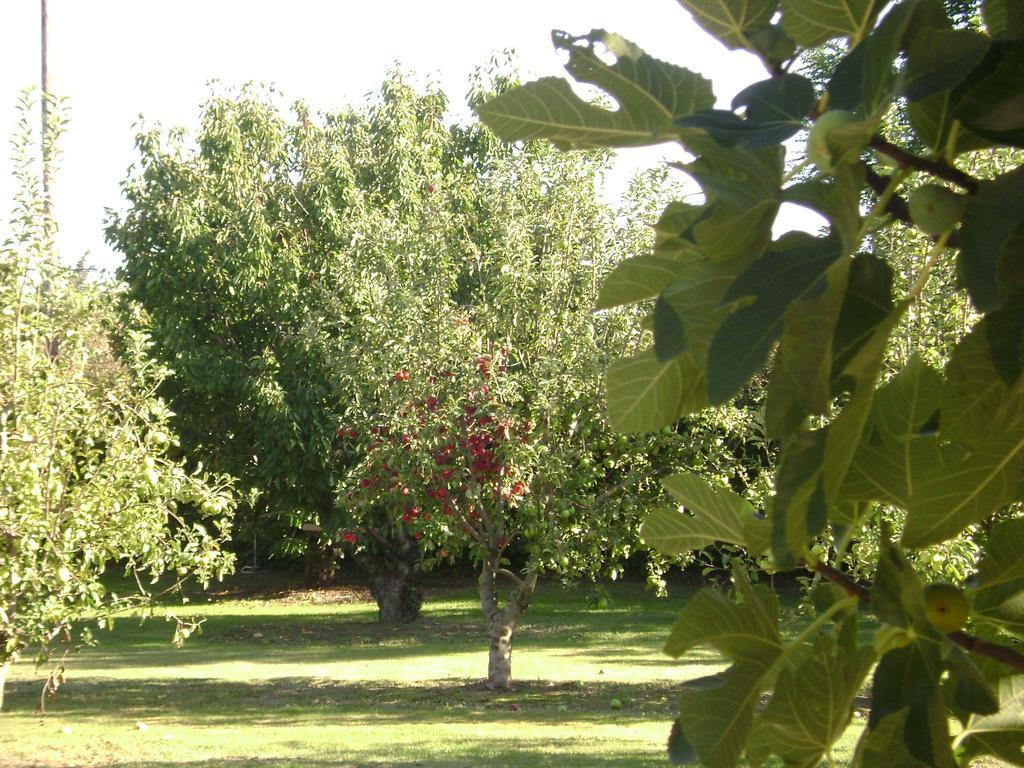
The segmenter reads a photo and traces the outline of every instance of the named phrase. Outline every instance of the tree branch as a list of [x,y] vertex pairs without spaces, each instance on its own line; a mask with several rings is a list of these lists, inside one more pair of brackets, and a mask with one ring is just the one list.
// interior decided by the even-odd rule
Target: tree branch
[[903,166],[926,172],[938,178],[948,181],[961,187],[971,194],[977,193],[979,186],[979,180],[944,162],[931,160],[915,155],[892,144],[880,136],[874,135],[869,142],[870,147],[895,160]]
[[493,570],[498,575],[502,575],[514,582],[517,588],[522,588],[526,585],[526,581],[513,572],[504,568],[498,567]]
[[1018,671],[1024,672],[1024,655],[1006,646],[989,642],[959,630],[947,635],[952,641],[966,650],[998,661]]
[[[946,635],[950,640],[970,652],[996,660],[1018,671],[1024,672],[1024,655],[1009,647],[989,642],[963,631],[957,631]],[[855,596],[865,603],[869,603],[871,598],[870,590],[852,579],[846,574],[826,564],[818,562],[814,564],[813,570],[826,579],[838,585],[850,595]]]

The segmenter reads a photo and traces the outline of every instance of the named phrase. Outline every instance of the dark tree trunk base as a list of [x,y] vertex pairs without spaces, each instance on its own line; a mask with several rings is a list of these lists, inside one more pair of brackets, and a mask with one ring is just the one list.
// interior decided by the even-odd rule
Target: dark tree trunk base
[[11,662],[4,662],[0,667],[0,713],[3,709],[5,684],[8,671],[11,665]]
[[380,622],[389,625],[397,625],[414,621],[419,615],[423,599],[421,590],[409,583],[406,573],[399,571],[385,571],[371,576],[370,589],[378,605]]

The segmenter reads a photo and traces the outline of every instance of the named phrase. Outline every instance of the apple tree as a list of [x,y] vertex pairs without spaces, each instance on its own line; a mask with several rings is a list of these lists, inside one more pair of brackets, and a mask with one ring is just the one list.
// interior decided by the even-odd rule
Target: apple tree
[[[762,494],[769,452],[755,441],[755,411],[736,407],[733,422],[714,425],[699,418],[661,435],[613,436],[607,419],[634,419],[632,407],[604,413],[600,373],[613,356],[637,344],[644,334],[637,311],[613,308],[595,315],[602,279],[619,258],[620,234],[611,211],[598,200],[595,184],[604,162],[602,155],[566,155],[540,143],[504,149],[485,128],[471,126],[432,136],[441,149],[438,167],[454,156],[456,170],[406,185],[413,195],[379,215],[353,258],[375,273],[362,296],[356,349],[338,357],[353,362],[342,375],[360,378],[364,402],[348,414],[343,429],[353,448],[366,454],[363,463],[353,463],[340,488],[336,528],[357,556],[395,541],[422,554],[424,567],[468,557],[478,565],[481,602],[490,643],[488,682],[496,688],[510,684],[512,635],[544,571],[572,578],[620,575],[623,561],[636,549],[642,512],[665,492],[655,480],[658,462],[704,467],[755,497]],[[396,574],[390,590],[401,594],[401,580]],[[367,165],[384,167],[384,157]]]
[[[94,621],[102,626],[116,613],[146,606],[151,596],[146,586],[168,573],[175,584],[191,574],[202,582],[223,575],[232,565],[232,556],[219,548],[230,532],[233,501],[225,479],[187,471],[177,457],[177,439],[170,424],[170,411],[156,391],[168,372],[150,356],[150,340],[141,328],[120,326],[111,309],[119,288],[92,282],[64,266],[53,253],[54,223],[39,181],[39,162],[32,156],[31,102],[25,99],[15,141],[14,170],[19,189],[0,253],[0,624],[0,706],[6,670],[20,656],[33,652],[41,664],[55,647],[74,644]],[[108,592],[100,579],[114,562],[136,584],[121,595]],[[52,108],[44,163],[56,162],[55,144],[62,126],[60,110]],[[175,639],[181,641],[195,627],[191,622],[179,623]]]
[[[619,36],[598,30],[582,36],[554,33],[573,77],[607,91],[619,104],[615,112],[582,101],[562,79],[546,78],[494,98],[478,110],[485,122],[505,139],[548,139],[567,149],[678,142],[695,157],[681,168],[703,188],[702,204],[674,204],[677,226],[668,248],[638,255],[616,268],[604,287],[624,303],[652,301],[653,347],[616,363],[607,371],[610,410],[618,406],[627,382],[643,394],[632,430],[655,429],[692,413],[729,404],[753,377],[767,376],[766,427],[782,449],[766,520],[729,491],[688,495],[683,507],[655,512],[645,523],[645,538],[666,552],[686,551],[712,538],[769,554],[781,569],[807,568],[815,577],[817,617],[793,639],[780,628],[777,595],[736,568],[734,601],[718,591],[702,590],[685,606],[665,646],[672,657],[706,645],[728,657],[726,672],[684,683],[668,749],[674,762],[718,766],[761,764],[773,754],[789,765],[817,765],[849,726],[854,696],[870,683],[870,712],[852,761],[857,766],[955,766],[988,754],[1015,765],[1022,764],[1020,619],[1024,442],[1020,270],[1024,177],[1016,164],[983,164],[986,174],[965,171],[965,156],[1024,146],[1024,112],[1019,97],[1024,69],[1024,14],[1015,0],[985,0],[979,28],[956,28],[939,0],[824,2],[817,0],[680,0],[697,24],[731,50],[747,50],[765,63],[766,77],[744,89],[724,108],[716,104],[709,81],[692,71],[655,59]],[[950,262],[978,320],[957,339],[947,363],[937,367],[922,349],[889,378],[882,372],[896,330],[941,264]],[[991,530],[969,581],[925,586],[907,558],[925,547],[948,541],[974,525]],[[822,549],[844,554],[885,507],[901,510],[900,520],[886,521],[870,583],[824,561]],[[909,229],[922,231],[932,242],[908,285],[898,287],[878,241]],[[783,201],[811,207],[829,220],[828,233],[772,235],[772,224]],[[837,40],[840,53],[823,88],[791,70],[798,57]],[[794,181],[786,171],[785,142],[809,126],[807,153],[817,170],[812,178]],[[887,132],[885,117],[905,103],[913,142]],[[879,624],[866,644],[856,628],[861,611],[871,611]],[[701,483],[688,472],[666,482]]]

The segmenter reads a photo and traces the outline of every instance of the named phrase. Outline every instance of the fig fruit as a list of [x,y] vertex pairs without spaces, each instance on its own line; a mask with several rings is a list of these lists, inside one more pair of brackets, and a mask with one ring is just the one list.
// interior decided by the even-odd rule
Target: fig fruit
[[831,130],[858,122],[858,118],[851,112],[844,110],[830,110],[820,115],[811,127],[807,143],[807,156],[822,172],[832,172],[835,160],[833,149],[828,140],[828,134]]
[[945,635],[960,630],[964,625],[969,615],[969,606],[963,591],[954,585],[946,583],[935,583],[925,586],[924,591],[925,612],[928,621]]
[[954,228],[963,216],[966,198],[942,186],[930,184],[914,189],[909,196],[909,211],[913,223],[927,234],[940,235]]

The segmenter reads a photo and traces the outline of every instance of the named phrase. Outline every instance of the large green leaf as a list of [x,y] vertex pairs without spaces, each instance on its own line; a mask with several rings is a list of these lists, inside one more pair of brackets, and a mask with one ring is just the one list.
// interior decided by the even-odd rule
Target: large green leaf
[[860,207],[862,192],[866,184],[866,173],[863,164],[844,163],[836,167],[829,178],[817,178],[792,185],[783,191],[783,199],[816,211],[829,220],[833,234],[840,239],[845,253],[853,253],[860,248],[862,219]]
[[777,660],[783,656],[785,648],[778,630],[778,603],[774,592],[766,586],[752,586],[740,570],[735,578],[743,603],[734,602],[717,590],[704,589],[688,602],[678,617],[665,648],[669,655],[678,658],[691,649],[700,646],[711,647],[729,658],[734,664],[724,673],[686,683],[680,695],[679,726],[685,740],[708,768],[731,768],[737,764],[751,730],[757,701]]
[[[616,99],[620,108],[612,111],[588,103],[575,94],[567,82],[558,78],[544,78],[504,93],[477,108],[478,115],[497,135],[506,140],[548,139],[563,147],[620,147],[649,145],[672,140],[701,142],[702,132],[677,126],[674,120],[714,105],[714,98],[709,81],[694,72],[653,58],[619,36],[602,30],[595,30],[586,36],[574,37],[562,32],[553,33],[554,46],[570,52],[566,68],[577,80],[601,87]],[[598,46],[617,57],[615,63],[609,66],[599,57]]]
[[715,146],[705,151],[696,161],[680,167],[700,184],[708,203],[708,213],[693,224],[688,233],[701,254],[710,259],[749,263],[762,253],[770,241],[772,226],[781,201],[781,184],[784,166],[784,152],[781,146],[751,152]]
[[978,565],[977,584],[971,592],[974,615],[996,623],[1019,637],[1024,637],[1024,519],[1016,519],[1001,523],[993,528],[989,537],[985,556]]
[[1024,766],[1024,675],[1014,675],[1001,678],[998,683],[999,710],[996,714],[971,716],[958,738],[967,759],[982,755],[991,755],[1012,765]]
[[678,0],[691,13],[696,23],[730,49],[745,48],[753,48],[746,36],[749,32],[765,26],[771,19],[777,8],[778,0]]
[[840,497],[846,499],[881,500],[904,508],[908,507],[917,475],[939,458],[940,448],[936,436],[918,434],[939,408],[942,395],[942,377],[917,356],[913,356],[903,370],[876,393],[869,420],[869,426],[855,454],[848,473],[840,490]]
[[786,74],[750,85],[733,99],[733,109],[745,109],[743,117],[726,110],[704,110],[676,121],[678,125],[704,130],[722,146],[746,149],[759,149],[783,142],[800,130],[815,101],[815,95],[812,83],[801,75]]
[[991,146],[991,142],[975,134],[962,126],[954,115],[954,104],[952,92],[945,91],[909,104],[907,109],[911,124],[923,143],[937,152],[943,151],[950,142],[951,132],[955,124],[958,128],[952,149],[954,155]]
[[873,728],[864,730],[858,742],[852,763],[855,768],[935,768],[929,763],[923,762],[910,754],[903,736],[909,714],[909,709],[903,709],[885,717]]
[[684,257],[646,254],[621,261],[607,277],[601,291],[595,308],[599,310],[636,302],[655,297],[666,287],[676,280],[683,269],[688,259]]
[[944,438],[981,449],[991,441],[1013,440],[1024,428],[1024,389],[1019,378],[1010,384],[1001,373],[991,346],[994,314],[983,319],[981,323],[957,345],[946,368],[946,380],[942,400],[942,434]]
[[605,281],[597,302],[596,309],[605,309],[655,297],[666,287],[676,280],[687,264],[696,259],[695,246],[690,233],[694,224],[707,214],[707,206],[696,206],[673,201],[665,209],[654,226],[655,236],[655,245],[653,253],[645,254],[628,259],[618,264]]
[[[990,426],[986,439],[971,447],[964,443],[943,441],[933,433],[921,434],[918,430],[930,420],[938,402],[942,403],[942,413],[950,412],[948,434],[944,416],[943,435],[962,436],[979,427],[963,425],[986,410],[971,403],[958,409],[946,403],[964,403],[956,394],[967,388],[963,382],[973,380],[987,370],[988,381],[999,381],[990,361],[986,370],[983,364],[987,358],[982,332],[976,331],[959,346],[946,377],[955,384],[941,388],[938,375],[913,358],[904,371],[879,392],[871,416],[872,427],[860,442],[838,496],[845,499],[881,500],[908,510],[902,541],[907,546],[920,547],[944,541],[986,517],[1014,499],[1024,458],[1024,425],[1019,398],[1013,402],[1012,418]],[[986,400],[992,410],[983,413],[987,418],[1008,413],[992,400]],[[973,392],[984,392],[984,381]]]
[[757,718],[749,745],[752,760],[757,764],[771,753],[780,757],[785,765],[803,768],[817,768],[830,748],[846,729],[852,717],[852,704],[875,660],[872,647],[862,647],[850,655],[829,636],[818,636],[810,656],[795,669],[784,669],[779,675],[773,696],[765,711]]
[[943,390],[941,431],[944,441],[933,454],[912,457],[913,486],[907,503],[908,515],[902,541],[909,546],[925,546],[951,538],[970,524],[979,522],[1019,497],[1019,479],[1024,463],[1024,393],[1020,384],[1008,388],[998,374],[989,352],[983,320],[956,348],[946,370],[946,385]]
[[1019,265],[1024,258],[1024,243],[1021,226],[1015,216],[1006,216],[1007,210],[1018,211],[1024,209],[1024,166],[989,181],[981,181],[978,192],[969,199],[961,231],[961,248],[956,266],[974,304],[980,311],[988,312],[999,307],[1015,291],[1024,287],[1024,276]]
[[875,578],[871,588],[871,599],[873,610],[880,621],[890,626],[903,628],[918,627],[928,630],[924,610],[923,586],[921,580],[901,549],[891,542],[891,530],[887,524],[883,524],[880,539],[880,548]]
[[664,290],[658,303],[671,313],[678,325],[659,324],[656,310],[655,325],[656,349],[659,359],[668,359],[676,355],[663,355],[657,345],[668,341],[670,349],[673,341],[664,337],[674,332],[685,335],[687,352],[698,367],[705,368],[708,350],[715,333],[730,311],[730,307],[722,305],[722,298],[736,277],[737,268],[728,262],[693,261],[678,275],[678,279]]
[[807,416],[825,414],[829,407],[831,396],[832,343],[852,260],[843,259],[831,265],[825,274],[827,289],[815,298],[795,303],[785,315],[784,329],[770,380],[765,408],[767,433],[773,437],[789,436],[803,424]]
[[653,227],[655,235],[654,255],[661,256],[675,255],[692,251],[695,246],[692,232],[693,226],[709,214],[708,206],[686,204],[679,201],[673,201],[668,204]]
[[983,10],[985,23],[993,37],[1005,39],[1024,39],[1024,6],[1017,0],[984,0]]
[[[863,332],[863,338],[845,358],[840,378],[844,389],[853,393],[846,405],[827,427],[799,435],[786,443],[776,475],[776,492],[770,515],[772,527],[772,553],[779,568],[795,567],[805,552],[808,540],[822,530],[830,513],[844,516],[842,506],[836,504],[867,421],[875,392],[875,386],[891,330],[902,315],[906,303],[902,303]],[[840,315],[840,325],[847,308],[846,301]]]
[[750,547],[750,530],[759,523],[754,508],[747,500],[728,489],[714,487],[701,477],[691,473],[678,473],[662,480],[662,484],[685,509],[658,509],[649,514],[641,529],[641,535],[646,543],[662,553],[677,554],[703,548],[719,541]]
[[893,62],[903,46],[904,36],[918,4],[917,0],[912,0],[893,8],[867,38],[846,54],[836,66],[827,87],[830,108],[851,111],[861,110],[867,116],[875,115],[889,108],[897,82],[897,73]]
[[1024,291],[1017,291],[1010,295],[1001,308],[986,315],[984,320],[985,334],[993,364],[1001,377],[1008,385],[1014,385],[1024,369]]
[[786,315],[793,303],[813,299],[828,289],[826,271],[841,255],[841,248],[837,240],[812,237],[804,233],[790,233],[785,236],[737,278],[724,297],[725,302],[753,298],[754,302],[746,304],[725,319],[715,335],[708,356],[708,381],[709,395],[713,403],[723,403],[735,395],[755,372],[763,367],[773,344],[781,335]]
[[886,718],[906,710],[907,716],[902,725],[902,741],[911,756],[926,765],[947,768],[954,768],[956,764],[951,751],[948,729],[948,717],[938,685],[943,669],[939,643],[931,639],[923,639],[886,653],[881,659],[874,672],[872,688],[872,701],[867,730],[872,731],[882,725]]
[[982,62],[972,71],[969,79],[956,89],[954,114],[973,132],[996,143],[1019,147],[1024,146],[1024,40],[994,41]]
[[885,4],[879,0],[782,0],[782,26],[792,39],[802,46],[816,46],[830,39],[838,37],[848,37],[858,42],[870,32],[877,14]]
[[700,410],[706,403],[704,376],[685,355],[666,362],[659,362],[652,349],[637,355],[616,360],[609,367],[606,377],[608,412],[609,420],[613,429],[620,432],[647,432],[675,423],[685,409],[689,411]]
[[980,522],[1016,498],[1021,469],[1024,465],[1024,435],[1012,441],[998,440],[983,450],[973,453],[954,447],[943,446],[938,456],[921,475],[911,495],[902,541],[906,546],[919,548],[947,540],[962,532],[969,525]]
[[969,76],[971,72],[982,60],[989,48],[990,40],[987,36],[969,30],[957,29],[923,29],[916,34],[908,49],[903,94],[913,102],[953,87]]

